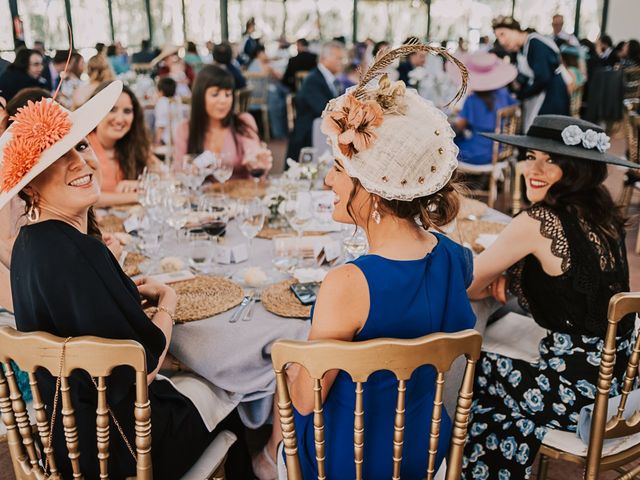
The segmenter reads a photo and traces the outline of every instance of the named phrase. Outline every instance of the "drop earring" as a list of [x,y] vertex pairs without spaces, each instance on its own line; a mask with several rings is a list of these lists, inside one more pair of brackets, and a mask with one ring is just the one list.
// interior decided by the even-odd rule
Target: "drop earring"
[[378,202],[376,199],[374,202],[373,208],[374,207],[371,217],[375,223],[379,225],[381,221],[381,215],[378,209]]
[[28,220],[32,223],[34,223],[38,221],[40,217],[40,210],[35,203],[32,203],[28,208],[27,212],[27,216]]

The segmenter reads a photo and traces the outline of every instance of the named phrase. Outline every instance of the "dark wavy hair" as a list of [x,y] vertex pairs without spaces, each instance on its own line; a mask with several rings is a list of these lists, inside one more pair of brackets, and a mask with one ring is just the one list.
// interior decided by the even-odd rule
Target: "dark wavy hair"
[[31,55],[35,54],[43,58],[42,54],[36,50],[25,48],[19,48],[16,52],[16,56],[14,60],[10,65],[9,68],[23,72],[27,73],[30,63],[30,59]]
[[[210,120],[206,111],[205,96],[207,88],[216,87],[235,92],[235,82],[231,73],[224,68],[214,65],[206,65],[197,75],[193,85],[189,123],[189,135],[187,149],[188,153],[198,154],[203,152],[205,136]],[[230,128],[238,152],[242,155],[242,147],[236,136],[249,136],[253,133],[257,135],[256,131],[243,121],[234,113],[235,101],[234,97],[230,111],[222,121],[223,126]]]
[[[136,180],[146,166],[151,153],[151,143],[150,136],[145,124],[144,113],[140,104],[134,93],[127,86],[123,86],[123,92],[129,96],[132,104],[134,116],[130,130],[120,139],[115,143],[115,150],[116,158],[123,172],[125,179],[132,180]],[[100,84],[93,93],[92,97],[109,85],[112,81],[107,81]]]
[[[26,105],[28,101],[37,102],[43,99],[51,98],[51,93],[44,89],[36,87],[23,89],[7,103],[6,110],[9,116],[9,126],[12,122],[11,118],[17,113],[18,109]],[[102,235],[95,214],[93,207],[90,207],[88,211],[87,231],[88,235],[96,238],[102,242]],[[23,191],[19,191],[18,195],[25,203],[25,216],[32,205],[34,200],[27,194]]]
[[[378,209],[381,215],[391,215],[404,220],[414,221],[416,228],[427,230],[433,228],[440,231],[442,227],[452,222],[456,217],[460,208],[460,197],[463,191],[456,171],[451,179],[438,192],[422,197],[416,198],[410,201],[378,199]],[[356,213],[353,207],[352,202],[359,190],[364,188],[358,179],[351,178],[353,185],[347,204],[347,212],[356,225]],[[369,210],[364,217],[370,221],[374,201],[372,196],[369,206]]]
[[616,205],[609,192],[603,183],[607,177],[608,171],[605,163],[556,155],[551,154],[552,159],[561,169],[563,173],[561,179],[550,187],[542,203],[553,210],[566,212],[575,216],[588,223],[590,227],[610,240],[615,241],[619,239],[627,221],[620,208]]

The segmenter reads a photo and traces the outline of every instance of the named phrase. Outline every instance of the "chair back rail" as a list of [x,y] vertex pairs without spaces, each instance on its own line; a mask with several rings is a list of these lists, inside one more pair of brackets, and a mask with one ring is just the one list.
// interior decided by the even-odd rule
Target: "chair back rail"
[[[507,134],[512,135],[519,132],[521,121],[521,109],[520,105],[513,105],[496,110],[496,120],[495,133],[500,134]],[[500,161],[509,160],[513,155],[514,146],[508,145],[497,142],[493,142],[493,149],[492,162],[494,165]]]
[[435,460],[440,432],[443,405],[444,375],[450,368],[455,359],[464,354],[467,361],[453,424],[452,439],[447,468],[447,480],[460,478],[463,452],[471,403],[475,363],[479,359],[482,336],[474,330],[467,330],[451,334],[437,333],[410,340],[384,338],[359,342],[327,340],[305,342],[284,340],[277,341],[272,348],[272,361],[276,373],[277,403],[283,434],[283,440],[289,480],[302,480],[293,415],[293,407],[287,385],[285,370],[287,364],[296,363],[305,368],[313,380],[314,398],[313,420],[314,428],[314,444],[319,480],[326,479],[324,422],[322,399],[322,378],[329,370],[341,370],[347,372],[355,383],[354,430],[354,456],[356,479],[362,479],[365,435],[363,394],[365,381],[375,372],[383,370],[392,372],[398,380],[393,435],[393,479],[399,479],[403,452],[406,402],[406,383],[417,368],[424,365],[432,365],[436,370],[436,385],[429,438],[428,459],[426,478],[430,480],[435,474]]
[[243,113],[248,111],[249,101],[251,97],[252,91],[250,87],[244,87],[246,88],[235,90],[235,113]]
[[268,99],[268,93],[270,81],[268,74],[260,72],[245,72],[245,76],[248,86],[252,89],[249,101],[248,109],[261,108],[266,108]]
[[[8,444],[17,479],[44,479],[45,472],[40,462],[24,400],[19,389],[11,361],[28,373],[32,393],[37,431],[50,476],[56,479],[59,475],[52,448],[49,444],[51,419],[47,415],[44,403],[35,373],[38,368],[43,368],[56,378],[61,370],[60,387],[61,417],[55,420],[62,422],[65,440],[74,478],[82,478],[80,467],[81,452],[69,378],[73,370],[83,370],[96,380],[97,391],[96,432],[100,478],[108,478],[109,436],[110,415],[107,400],[106,380],[116,366],[129,366],[135,370],[136,385],[135,418],[135,442],[137,461],[137,479],[148,480],[152,479],[151,453],[151,414],[146,377],[146,358],[144,348],[137,342],[130,340],[114,340],[88,336],[72,338],[65,343],[65,339],[44,332],[22,333],[4,325],[0,330],[0,395],[0,413],[7,429]],[[64,362],[60,362],[64,345]]]
[[600,365],[591,428],[586,464],[585,478],[593,480],[598,478],[602,449],[604,440],[634,434],[640,432],[640,411],[636,411],[628,421],[623,416],[625,406],[629,394],[632,390],[638,374],[638,365],[640,358],[640,336],[636,340],[633,351],[629,359],[622,384],[622,392],[620,405],[613,418],[607,422],[607,415],[615,412],[607,412],[608,402],[616,358],[616,338],[618,322],[628,314],[640,312],[640,292],[632,293],[618,293],[610,299],[608,314],[608,323]]

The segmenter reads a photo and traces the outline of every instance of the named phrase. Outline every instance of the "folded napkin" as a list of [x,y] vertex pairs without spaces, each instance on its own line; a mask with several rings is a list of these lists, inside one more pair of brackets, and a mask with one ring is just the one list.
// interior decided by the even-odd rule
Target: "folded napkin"
[[[587,445],[589,442],[594,404],[590,404],[581,409],[578,421],[577,432],[577,437]],[[628,395],[623,416],[626,421],[638,410],[640,410],[640,390],[634,390]],[[611,397],[608,401],[607,410],[607,421],[614,417],[620,404],[622,396],[620,395],[615,397]]]

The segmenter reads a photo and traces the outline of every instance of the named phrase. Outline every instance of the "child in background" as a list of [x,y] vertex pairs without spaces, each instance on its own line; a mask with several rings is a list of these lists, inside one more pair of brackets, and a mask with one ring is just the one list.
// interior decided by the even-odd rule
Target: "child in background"
[[154,145],[171,145],[173,133],[177,126],[182,120],[182,111],[181,104],[175,96],[177,85],[176,81],[172,78],[167,76],[160,79],[157,86],[159,98],[156,103],[154,111],[155,117],[155,128]]

